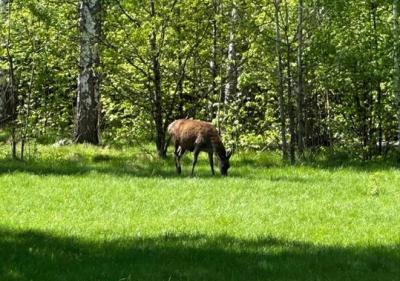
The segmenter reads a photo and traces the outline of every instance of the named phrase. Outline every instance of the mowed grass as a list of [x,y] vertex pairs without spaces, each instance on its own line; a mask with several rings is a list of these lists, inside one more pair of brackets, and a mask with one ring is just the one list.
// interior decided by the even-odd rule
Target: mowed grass
[[233,156],[229,177],[211,176],[205,154],[201,156],[193,178],[188,177],[191,155],[185,157],[182,176],[176,176],[172,157],[164,161],[138,148],[121,150],[76,145],[63,147],[41,146],[31,159],[25,162],[9,160],[6,146],[1,146],[0,163],[0,280],[135,280],[344,280],[400,280],[400,175],[397,165],[380,161],[372,163],[329,161],[319,160],[314,163],[295,166],[282,165],[276,153],[239,153]]

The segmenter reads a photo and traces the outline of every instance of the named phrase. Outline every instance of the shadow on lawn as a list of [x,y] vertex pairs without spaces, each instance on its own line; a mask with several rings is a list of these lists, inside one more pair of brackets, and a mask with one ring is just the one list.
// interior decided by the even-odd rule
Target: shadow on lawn
[[[109,161],[102,165],[97,165],[89,162],[87,163],[62,160],[55,162],[48,162],[44,160],[29,162],[24,162],[12,160],[0,160],[0,175],[6,173],[21,172],[38,175],[84,175],[91,172],[96,172],[102,174],[107,174],[115,176],[127,176],[145,178],[152,178],[156,177],[169,178],[190,178],[190,174],[191,164],[189,160],[184,163],[181,176],[176,174],[174,165],[170,159],[162,162],[153,162],[149,161],[145,163],[139,164],[141,162],[129,161]],[[252,173],[245,170],[236,170],[234,166],[229,172],[229,178],[263,179],[267,181],[276,182],[308,183],[316,179],[300,177],[295,175],[287,175],[283,176],[273,175],[266,173]],[[215,171],[216,175],[212,177],[208,164],[196,165],[195,176],[199,178],[205,179],[222,178],[217,167],[215,167]],[[248,170],[254,169],[254,167],[248,166]]]
[[362,281],[373,280],[399,280],[400,272],[400,245],[361,248],[357,247],[342,248],[338,247],[325,247],[291,241],[284,241],[271,238],[262,238],[255,240],[241,240],[225,236],[213,237],[200,235],[194,236],[183,235],[179,236],[168,235],[152,238],[142,238],[104,242],[88,242],[66,237],[56,237],[46,233],[31,231],[18,231],[0,230],[0,280],[20,281],[25,280],[63,280],[67,281],[84,280],[205,280],[283,280],[296,280],[300,281],[319,280],[358,280]]
[[[19,172],[24,172],[39,175],[81,175],[93,172],[118,176],[149,177],[177,178],[179,177],[188,178],[191,167],[191,154],[187,155],[183,160],[183,169],[181,177],[175,173],[174,161],[171,156],[165,160],[161,160],[157,158],[145,157],[134,155],[125,155],[121,156],[98,154],[91,157],[75,153],[67,158],[56,159],[48,158],[39,158],[29,161],[24,162],[7,158],[0,160],[0,174]],[[236,178],[263,178],[267,180],[274,181],[307,182],[311,180],[292,175],[284,176],[274,176],[262,171],[275,168],[285,168],[285,165],[273,158],[269,158],[264,155],[257,157],[249,157],[241,156],[233,159],[229,176]],[[397,161],[386,161],[382,160],[366,162],[354,160],[341,161],[337,159],[325,159],[305,162],[301,164],[315,169],[321,169],[334,170],[342,168],[371,172],[398,169],[400,166]],[[202,178],[212,178],[209,168],[207,159],[200,159],[196,169],[196,175]],[[219,176],[218,164],[214,164],[217,177]]]
[[[0,175],[10,173],[21,172],[38,175],[83,175],[92,172],[96,172],[102,174],[107,174],[115,176],[127,176],[149,178],[157,177],[168,178],[188,178],[191,167],[191,163],[184,163],[182,167],[182,175],[176,174],[173,159],[153,161],[133,160],[131,161],[113,160],[101,163],[97,162],[85,161],[80,162],[67,160],[51,161],[42,160],[28,161],[24,162],[16,160],[0,160]],[[195,175],[204,178],[213,178],[208,165],[198,164],[195,171]],[[218,168],[215,166],[216,177],[220,177]],[[242,177],[239,173],[235,177]]]
[[343,161],[331,160],[319,160],[306,162],[305,164],[313,168],[320,169],[332,170],[341,169],[349,169],[357,171],[372,172],[376,172],[389,170],[396,169],[400,169],[400,163],[396,160],[389,159],[388,161],[383,159],[366,161],[358,160],[351,160]]
[[[21,172],[39,175],[83,175],[92,172],[97,172],[103,174],[108,174],[116,176],[151,177],[176,178],[188,178],[191,168],[191,155],[182,160],[182,175],[176,175],[174,160],[170,157],[164,160],[145,158],[139,158],[124,156],[96,155],[89,159],[79,155],[75,155],[69,159],[60,159],[56,160],[52,159],[40,158],[29,161],[25,161],[13,160],[9,158],[0,159],[0,174],[17,172]],[[246,171],[241,171],[237,168],[241,168],[246,167],[250,170],[261,168],[265,166],[257,166],[246,160],[236,160],[233,164],[228,177],[245,178],[255,178],[256,176]],[[202,178],[213,178],[209,167],[208,160],[200,158],[195,170],[195,175]],[[285,180],[298,181],[294,179],[271,177],[270,180],[275,181],[281,181]],[[219,171],[217,162],[215,168],[216,177],[220,177]]]
[[0,174],[18,172],[22,172],[40,175],[83,175],[92,172],[96,172],[104,174],[109,174],[117,176],[125,176],[148,177],[160,176],[165,177],[172,177],[176,176],[170,168],[168,171],[167,166],[151,162],[140,162],[124,161],[119,159],[115,159],[104,162],[94,162],[85,160],[79,161],[62,159],[56,161],[43,159],[23,162],[15,160],[5,159],[7,160],[0,160]]

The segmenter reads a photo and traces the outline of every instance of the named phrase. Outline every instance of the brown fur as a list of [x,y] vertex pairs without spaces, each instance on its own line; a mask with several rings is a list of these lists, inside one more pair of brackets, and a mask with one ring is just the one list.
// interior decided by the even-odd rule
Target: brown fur
[[168,127],[168,131],[173,141],[175,148],[175,161],[178,174],[181,172],[180,159],[186,150],[194,152],[194,157],[191,175],[193,175],[194,167],[196,163],[199,152],[203,151],[208,153],[212,174],[214,174],[213,161],[213,154],[215,153],[219,160],[221,174],[226,175],[229,167],[229,161],[230,153],[227,153],[218,133],[215,127],[210,123],[198,120],[184,119],[180,119],[171,123]]

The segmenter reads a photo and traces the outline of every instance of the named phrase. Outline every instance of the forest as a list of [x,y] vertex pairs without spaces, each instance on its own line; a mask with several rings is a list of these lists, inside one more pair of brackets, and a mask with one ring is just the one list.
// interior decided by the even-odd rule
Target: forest
[[[400,275],[400,208],[400,49],[399,0],[21,0],[0,0],[0,281],[74,281],[78,280],[109,281],[257,281],[272,280],[381,281],[398,280]],[[211,172],[205,153],[201,153],[196,168],[198,150],[183,155],[185,148],[172,137],[171,123],[180,118],[193,123],[202,119],[214,134],[203,143],[212,143],[220,173],[214,173],[213,153],[208,150]]]
[[399,48],[398,3],[378,0],[341,1],[286,1],[194,1],[88,1],[87,6],[79,7],[77,1],[1,0],[1,15],[0,83],[1,87],[0,119],[3,128],[14,144],[49,143],[65,139],[96,144],[129,145],[154,142],[159,156],[165,157],[167,150],[167,125],[177,118],[188,118],[206,120],[216,125],[228,146],[256,150],[280,149],[284,159],[294,162],[315,151],[341,150],[366,160],[385,155],[398,144],[400,123]]

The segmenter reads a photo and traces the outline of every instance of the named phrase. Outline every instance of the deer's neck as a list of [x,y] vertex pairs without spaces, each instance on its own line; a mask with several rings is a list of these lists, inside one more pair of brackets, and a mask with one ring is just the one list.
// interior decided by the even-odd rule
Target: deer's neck
[[219,140],[213,143],[213,150],[216,155],[221,159],[225,159],[226,157],[226,151],[224,146],[220,140]]

